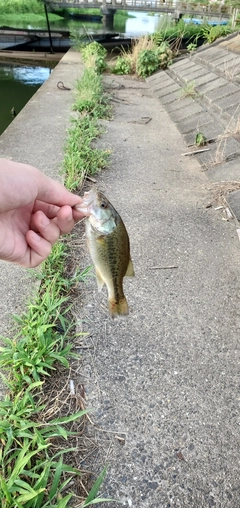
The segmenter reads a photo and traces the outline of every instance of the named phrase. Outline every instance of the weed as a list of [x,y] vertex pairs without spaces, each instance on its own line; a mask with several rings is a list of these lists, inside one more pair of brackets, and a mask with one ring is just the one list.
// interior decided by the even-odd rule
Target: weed
[[107,50],[101,45],[95,41],[92,42],[82,47],[81,51],[83,60],[87,65],[88,66],[97,73],[100,74],[105,70],[107,65],[106,64],[105,58],[107,54]]
[[160,45],[156,47],[155,52],[158,57],[159,63],[159,67],[163,69],[167,68],[172,62],[172,52],[168,43],[169,42],[163,41]]
[[107,53],[107,50],[101,45],[98,42],[94,41],[89,44],[85,45],[85,47],[81,51],[84,62],[86,62],[88,63],[92,55],[93,56],[97,55],[100,56],[105,57]]
[[187,24],[181,19],[176,26],[170,25],[165,28],[165,30],[158,31],[152,34],[151,38],[155,41],[158,46],[162,41],[167,41],[174,52],[177,53],[183,39],[188,39],[189,43],[196,43],[196,39],[200,36],[200,27],[191,23]]
[[221,25],[211,26],[206,24],[206,25],[201,28],[200,36],[202,36],[206,41],[206,42],[210,44],[220,37],[225,36],[230,33],[232,31],[230,27]]
[[[73,476],[81,474],[78,470],[69,466],[63,462],[63,455],[71,450],[67,449],[54,454],[50,453],[53,440],[57,438],[68,439],[72,433],[65,428],[66,424],[78,419],[84,415],[85,410],[68,417],[51,420],[46,424],[35,421],[37,415],[44,407],[37,407],[35,401],[35,391],[42,384],[38,382],[31,385],[27,390],[19,392],[12,400],[8,395],[0,405],[0,414],[1,418],[0,431],[2,446],[0,457],[1,470],[0,477],[0,491],[3,508],[17,508],[34,508],[53,507],[60,508],[67,505],[73,494],[62,497],[62,493]],[[61,478],[64,473],[65,479]]]
[[100,503],[101,502],[117,502],[116,500],[112,499],[100,498],[96,498],[97,495],[100,487],[104,479],[106,474],[107,468],[105,467],[104,469],[97,479],[90,492],[87,498],[83,504],[81,508],[86,508],[91,505],[96,503],[96,502]]
[[171,48],[174,53],[177,54],[181,45],[183,39],[188,39],[188,51],[193,51],[196,49],[198,40],[201,38],[206,42],[210,43],[218,38],[226,35],[232,31],[229,25],[225,26],[220,25],[212,27],[206,23],[203,25],[195,25],[194,23],[190,23],[186,24],[183,19],[178,22],[176,26],[171,25],[166,27],[165,30],[158,31],[154,33],[151,37],[158,46],[162,41],[168,41]]
[[182,89],[180,93],[180,97],[182,98],[191,97],[194,99],[196,99],[200,97],[199,91],[198,93],[196,89],[195,81],[190,81],[186,83],[186,84]]
[[[86,68],[81,79],[77,81],[76,86],[76,98],[73,108],[81,112],[85,111],[90,113],[96,117],[100,118],[106,115],[106,99],[103,90],[102,81],[97,72],[92,68]],[[103,104],[104,106],[102,109],[99,104]]]
[[196,135],[195,140],[195,144],[200,147],[200,146],[204,146],[206,144],[207,140],[205,136],[202,132],[198,132]]
[[156,45],[160,45],[163,41],[164,40],[164,36],[163,32],[154,32],[151,37],[151,39]]
[[[96,116],[92,117],[88,114],[76,120],[72,120],[72,125],[68,132],[68,137],[66,143],[64,163],[64,169],[66,176],[66,186],[71,190],[78,188],[82,183],[86,175],[93,175],[100,171],[104,167],[105,167],[110,153],[109,150],[103,150],[92,148],[92,142],[96,139],[100,132],[100,128],[97,121],[98,118],[97,109]],[[77,101],[74,108],[78,108],[78,102]],[[94,112],[94,107],[92,111]]]
[[100,75],[95,71],[95,68],[86,68],[82,77],[76,84],[76,97],[73,109],[81,113],[77,119],[72,119],[72,124],[69,130],[65,148],[64,166],[65,180],[66,186],[71,190],[78,188],[87,174],[93,175],[100,171],[106,165],[110,152],[106,150],[97,149],[92,146],[93,141],[100,135],[102,129],[98,121],[101,118],[106,118],[110,116],[111,111],[107,97],[103,92],[102,79]]
[[228,124],[225,129],[216,139],[216,149],[214,157],[211,163],[212,166],[220,164],[225,161],[229,160],[236,155],[234,154],[228,154],[226,148],[227,150],[227,142],[228,138],[235,138],[239,143],[240,139],[240,118],[239,114],[240,106],[238,106],[234,114],[230,119]]
[[152,39],[147,36],[143,36],[145,37],[140,37],[138,40],[134,41],[131,50],[132,68],[134,73],[136,71],[137,63],[137,62],[139,55],[142,51],[153,50],[157,47],[155,43]]
[[144,49],[139,52],[138,57],[136,64],[136,68],[137,74],[141,77],[145,78],[149,76],[155,72],[158,68],[159,64],[159,61],[158,56],[154,50],[148,49]]
[[36,13],[34,14],[42,13],[44,12],[43,3],[38,1],[38,0],[6,0],[0,0],[0,14],[31,13]]
[[191,43],[187,45],[187,50],[190,52],[192,52],[196,50],[197,48],[197,44],[195,43]]
[[[63,243],[59,243],[54,246],[50,256],[43,266],[43,273],[48,274],[48,278],[42,280],[42,285],[33,303],[29,303],[27,311],[20,316],[13,316],[18,325],[18,329],[13,340],[1,337],[4,347],[0,347],[1,356],[0,359],[0,369],[11,368],[10,378],[13,392],[18,391],[34,382],[39,382],[42,375],[49,375],[49,371],[53,370],[53,363],[58,362],[67,367],[68,365],[67,357],[70,353],[71,345],[65,345],[66,338],[70,331],[70,327],[66,317],[69,307],[67,303],[68,298],[65,286],[64,271],[64,260],[67,256],[67,246]],[[61,333],[58,332],[59,323],[61,327]],[[51,267],[51,259],[54,261]]]
[[113,72],[116,74],[122,74],[127,75],[125,74],[130,74],[132,70],[132,64],[131,57],[127,55],[121,55],[117,58]]
[[166,41],[162,42],[158,46],[153,38],[149,38],[148,36],[145,36],[134,42],[130,52],[128,53],[123,50],[118,58],[117,58],[115,66],[113,70],[116,74],[128,74],[135,71],[140,77],[147,77],[160,68],[166,68],[172,61],[172,52],[169,45]]

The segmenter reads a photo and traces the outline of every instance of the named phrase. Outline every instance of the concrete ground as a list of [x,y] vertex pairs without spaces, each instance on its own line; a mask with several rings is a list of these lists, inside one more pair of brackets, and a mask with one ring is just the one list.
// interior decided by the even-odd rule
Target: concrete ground
[[[217,210],[211,205],[216,187],[196,159],[183,156],[188,147],[165,107],[153,92],[151,83],[124,77],[109,76],[104,79],[113,99],[114,119],[105,123],[107,131],[98,144],[113,150],[110,167],[98,176],[98,183],[121,215],[129,232],[132,256],[136,275],[134,279],[125,279],[125,291],[131,312],[127,318],[113,321],[108,317],[106,291],[98,294],[95,278],[90,279],[77,306],[77,321],[80,329],[91,333],[85,338],[82,350],[82,368],[78,381],[83,384],[94,425],[88,424],[87,437],[92,446],[80,466],[97,474],[108,464],[108,473],[103,488],[104,494],[121,500],[128,508],[203,508],[208,507],[235,508],[240,505],[239,440],[239,387],[240,263],[239,242],[236,230],[238,224],[235,220],[227,221],[222,209]],[[67,87],[83,69],[78,59],[59,63],[48,81],[0,138],[0,155],[36,165],[54,177],[59,178],[58,170],[63,156],[62,151],[72,98],[70,93],[57,90],[55,82],[62,80]],[[24,308],[25,296],[31,289],[23,271],[14,266],[1,263],[1,282],[0,307],[2,319],[1,331],[9,327],[9,313]],[[85,249],[85,266],[91,262]]]
[[[187,146],[165,110],[146,83],[127,78],[109,76],[105,82],[113,95],[114,119],[106,124],[107,132],[100,143],[105,147],[113,149],[111,168],[100,175],[97,182],[122,216],[130,235],[132,257],[136,275],[134,279],[125,279],[125,292],[131,309],[128,318],[112,321],[108,315],[106,292],[98,293],[94,278],[88,284],[83,301],[79,302],[78,320],[83,330],[90,332],[91,338],[86,338],[83,351],[83,366],[79,380],[84,386],[87,396],[87,406],[95,409],[91,417],[95,426],[88,425],[88,432],[96,447],[81,465],[98,473],[105,464],[109,465],[103,491],[104,495],[120,499],[127,506],[138,508],[158,508],[179,507],[204,508],[210,506],[235,508],[240,505],[239,438],[239,396],[240,255],[235,223],[226,221],[223,212],[207,206],[213,201],[212,185],[196,159],[183,156]],[[90,262],[86,251],[86,264]]]

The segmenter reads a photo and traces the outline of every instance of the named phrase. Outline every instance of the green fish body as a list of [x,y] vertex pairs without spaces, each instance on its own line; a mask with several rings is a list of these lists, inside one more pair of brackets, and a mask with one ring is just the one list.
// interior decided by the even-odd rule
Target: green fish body
[[130,245],[127,231],[121,217],[104,195],[99,191],[93,188],[90,192],[85,193],[83,200],[86,205],[86,213],[89,215],[86,221],[86,232],[88,248],[95,268],[98,286],[100,291],[105,283],[108,290],[108,303],[110,315],[114,317],[118,315],[128,315],[128,305],[123,290],[123,280],[124,276],[134,276],[133,264],[130,255]]

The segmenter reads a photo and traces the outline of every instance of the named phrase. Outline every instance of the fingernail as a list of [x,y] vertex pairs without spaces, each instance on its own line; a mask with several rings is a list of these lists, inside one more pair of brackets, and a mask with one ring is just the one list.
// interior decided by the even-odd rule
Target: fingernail
[[50,221],[47,216],[43,215],[41,219],[41,222],[43,226],[46,226],[50,224]]
[[35,241],[38,242],[40,242],[42,239],[42,237],[38,235],[38,234],[34,232],[35,237]]

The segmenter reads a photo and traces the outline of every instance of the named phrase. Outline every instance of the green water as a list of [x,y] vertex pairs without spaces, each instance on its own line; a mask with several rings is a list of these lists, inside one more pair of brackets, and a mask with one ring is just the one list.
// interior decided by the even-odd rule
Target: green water
[[[115,14],[113,31],[129,36],[136,37],[150,33],[160,29],[165,29],[172,21],[171,17],[165,14],[150,16],[148,16],[146,12],[129,12],[129,17],[127,17]],[[103,23],[99,23],[68,19],[70,18],[59,18],[55,21],[51,21],[50,26],[52,30],[67,30],[69,31],[77,29],[81,34],[101,33],[106,30],[104,27]],[[29,18],[31,16],[26,14],[24,15],[14,15],[8,16],[0,15],[0,26],[9,26],[20,29],[47,29],[46,21],[44,18],[34,21],[34,17]]]
[[6,129],[13,119],[10,109],[14,108],[17,115],[37,90],[49,76],[51,72],[51,69],[47,67],[35,67],[31,66],[0,63],[0,136],[5,129]]

